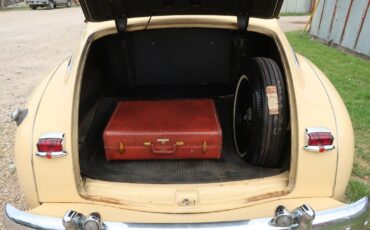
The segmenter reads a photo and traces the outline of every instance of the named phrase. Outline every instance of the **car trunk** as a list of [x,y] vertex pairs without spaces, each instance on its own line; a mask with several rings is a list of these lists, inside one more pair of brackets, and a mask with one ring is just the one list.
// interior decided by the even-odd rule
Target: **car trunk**
[[[239,156],[234,145],[233,128],[233,108],[236,85],[245,67],[243,63],[254,57],[266,57],[275,60],[283,72],[282,61],[274,39],[266,35],[254,32],[248,32],[242,35],[239,31],[223,29],[189,28],[143,30],[128,33],[124,45],[119,34],[114,34],[105,36],[94,41],[89,49],[83,74],[80,95],[79,118],[79,159],[81,175],[85,178],[96,179],[108,182],[140,183],[149,184],[186,184],[224,182],[246,180],[269,177],[289,170],[290,160],[290,134],[288,128],[281,159],[276,167],[262,167],[254,166]],[[215,104],[223,135],[222,142],[222,158],[218,160],[173,160],[107,161],[104,154],[103,132],[118,102],[138,100],[170,100],[172,99],[212,99]],[[246,41],[246,55],[241,54],[238,43],[241,37]]]

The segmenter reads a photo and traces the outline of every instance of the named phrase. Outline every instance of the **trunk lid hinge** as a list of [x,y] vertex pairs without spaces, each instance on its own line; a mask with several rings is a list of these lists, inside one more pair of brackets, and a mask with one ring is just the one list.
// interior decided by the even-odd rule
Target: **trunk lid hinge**
[[246,70],[245,65],[246,67],[247,47],[246,41],[247,33],[247,29],[249,22],[249,15],[247,14],[242,14],[237,16],[237,20],[238,32],[235,37],[234,40],[234,44],[236,53],[235,60],[236,60],[234,66],[234,77],[233,82],[235,86],[238,81],[239,81],[240,76],[244,75]]
[[117,29],[117,30],[119,34],[126,33],[127,29],[127,17],[125,15],[121,15],[123,16],[119,18],[116,18],[115,22]]
[[240,32],[246,32],[249,22],[249,16],[246,14],[241,15],[237,16],[237,20],[238,28]]
[[118,0],[108,0],[113,16],[114,15],[116,27],[119,34],[121,34],[126,33],[127,29],[127,19],[125,7],[123,5],[122,1]]
[[127,26],[128,20],[125,7],[121,0],[108,0],[113,14],[115,19],[115,23],[120,39],[122,54],[122,59],[124,71],[127,76],[127,80],[126,84],[131,88],[135,87],[136,82],[135,75],[133,60],[131,52],[131,41],[130,37],[127,32]]
[[250,13],[254,9],[253,4],[254,6],[254,1],[248,1],[240,0],[238,1],[239,5],[239,9],[244,9],[237,16],[237,22],[239,33],[237,37],[237,52],[241,62],[240,65],[241,65],[239,70],[241,70],[243,74],[244,72],[244,67],[246,63],[246,40],[247,28],[249,23]]
[[238,47],[242,49],[245,49],[246,44],[245,44],[247,29],[249,22],[249,16],[247,15],[241,15],[237,16],[237,23],[239,32],[238,43]]

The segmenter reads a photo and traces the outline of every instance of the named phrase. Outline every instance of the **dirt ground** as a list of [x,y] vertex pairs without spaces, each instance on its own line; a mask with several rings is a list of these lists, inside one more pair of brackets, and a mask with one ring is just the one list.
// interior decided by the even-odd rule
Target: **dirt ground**
[[[36,84],[63,60],[72,53],[73,49],[78,45],[84,28],[84,17],[80,8],[62,8],[54,10],[41,10],[33,11],[29,10],[5,12],[0,12],[0,198],[1,208],[8,202],[23,210],[27,208],[22,192],[19,187],[16,176],[13,155],[14,148],[13,141],[16,127],[14,123],[10,121],[10,113],[20,105],[24,105]],[[2,222],[2,212],[1,210],[0,221],[0,229],[3,229]]]
[[[10,113],[19,106],[24,105],[32,91],[38,82],[63,60],[70,55],[79,42],[85,26],[82,11],[78,6],[73,8],[62,8],[54,10],[27,10],[4,12],[0,12],[0,201],[2,209],[6,203],[11,203],[18,208],[25,210],[27,207],[23,194],[19,187],[17,180],[13,154],[14,149],[13,142],[16,127],[14,123],[10,121]],[[282,18],[281,23],[284,30],[289,31],[303,28],[308,17],[300,17]],[[0,213],[0,229],[4,229],[2,222],[2,211]]]

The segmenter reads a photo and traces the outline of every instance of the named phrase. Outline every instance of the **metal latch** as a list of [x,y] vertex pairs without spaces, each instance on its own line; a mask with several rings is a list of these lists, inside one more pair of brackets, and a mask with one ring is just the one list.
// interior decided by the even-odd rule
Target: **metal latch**
[[22,122],[28,113],[28,109],[17,108],[14,112],[11,113],[11,120],[16,122],[16,125],[19,126]]
[[311,230],[312,226],[312,223],[315,217],[315,212],[309,205],[305,204],[301,206],[300,206],[292,211],[293,212],[289,212],[284,206],[278,206],[275,211],[275,215],[273,219],[271,221],[271,225],[279,227],[289,227],[289,229],[296,230]]
[[176,193],[176,202],[178,206],[196,206],[198,203],[198,191],[196,190],[177,190]]

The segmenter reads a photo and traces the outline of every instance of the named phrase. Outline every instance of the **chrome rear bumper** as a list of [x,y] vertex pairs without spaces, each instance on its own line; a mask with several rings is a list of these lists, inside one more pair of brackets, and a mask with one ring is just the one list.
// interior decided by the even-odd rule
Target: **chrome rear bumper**
[[[370,211],[369,197],[365,197],[360,200],[351,204],[348,204],[338,208],[315,212],[312,226],[306,226],[303,224],[286,227],[273,226],[272,221],[273,218],[264,218],[241,221],[225,222],[203,223],[197,223],[165,224],[140,224],[117,222],[103,222],[103,230],[109,230],[122,229],[145,230],[163,229],[174,230],[183,230],[193,228],[204,230],[219,230],[223,229],[238,230],[261,229],[269,229],[273,230],[278,229],[299,229],[303,230],[308,229],[343,229],[348,230],[365,229],[369,229]],[[5,225],[7,229],[15,230],[22,229],[65,229],[62,221],[67,217],[61,218],[55,218],[44,216],[36,215],[21,211],[8,204],[6,204],[4,213]],[[84,228],[76,228],[80,230]]]

